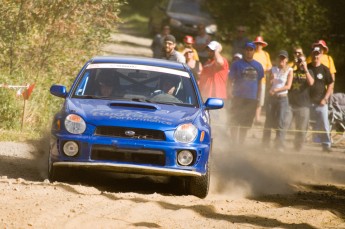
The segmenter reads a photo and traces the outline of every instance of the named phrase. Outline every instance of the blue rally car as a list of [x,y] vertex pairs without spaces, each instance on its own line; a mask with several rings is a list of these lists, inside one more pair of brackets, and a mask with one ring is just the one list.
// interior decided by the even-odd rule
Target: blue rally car
[[184,187],[188,193],[204,199],[208,194],[210,178],[209,161],[212,141],[209,110],[222,108],[224,103],[220,98],[209,98],[203,103],[196,81],[187,65],[175,62],[148,58],[128,57],[95,57],[88,61],[80,71],[69,91],[63,85],[52,85],[50,89],[51,94],[65,99],[62,109],[55,115],[52,125],[48,168],[48,176],[51,181],[59,179],[59,172],[63,171],[63,167],[88,168],[124,173],[166,176],[179,176],[184,182]]

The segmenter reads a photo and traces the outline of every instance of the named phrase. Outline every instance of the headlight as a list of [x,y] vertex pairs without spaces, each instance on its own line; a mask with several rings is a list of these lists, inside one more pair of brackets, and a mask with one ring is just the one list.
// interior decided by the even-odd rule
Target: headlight
[[213,24],[210,25],[205,27],[205,31],[209,34],[213,34],[217,32],[217,25]]
[[179,125],[175,131],[174,136],[175,140],[182,143],[189,143],[193,141],[194,141],[197,136],[198,130],[193,124],[189,123],[190,124],[185,124]]
[[178,27],[182,25],[182,22],[178,20],[171,18],[170,21],[170,25],[174,27]]
[[73,114],[69,114],[65,119],[65,127],[67,131],[73,134],[80,134],[84,132],[86,128],[86,124],[84,120],[78,115]]

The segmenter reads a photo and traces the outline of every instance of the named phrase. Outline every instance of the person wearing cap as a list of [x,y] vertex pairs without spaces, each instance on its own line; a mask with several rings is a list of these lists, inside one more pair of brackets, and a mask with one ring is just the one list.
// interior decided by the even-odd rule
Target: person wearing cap
[[317,131],[318,138],[320,139],[323,151],[327,152],[331,152],[331,147],[330,128],[328,116],[328,102],[333,90],[334,85],[334,81],[329,68],[321,63],[323,53],[321,47],[315,46],[312,51],[311,56],[313,61],[307,65],[309,72],[314,79],[314,83],[310,89],[310,97],[312,105],[311,108],[311,118],[314,118],[315,122],[315,125],[313,125],[313,131]]
[[[265,42],[262,36],[257,36],[253,42],[256,46],[256,49],[254,55],[254,60],[258,61],[263,67],[265,74],[266,75],[267,75],[272,67],[272,65],[269,53],[263,50],[268,44],[269,43]],[[262,93],[261,93],[259,102],[256,111],[255,119],[255,123],[261,124],[261,121],[260,119],[262,107],[264,106],[266,93],[266,77],[264,77],[262,81],[261,88]]]
[[193,58],[197,61],[199,61],[199,58],[197,50],[194,47],[193,49],[194,39],[192,36],[186,35],[183,40],[183,45],[180,47],[179,47],[178,51],[182,53],[184,56],[185,54],[185,52],[189,49],[191,49],[192,50],[194,54],[193,53]]
[[199,24],[198,27],[198,32],[195,38],[194,48],[197,50],[200,62],[203,64],[207,61],[208,57],[207,45],[210,43],[211,39],[210,35],[207,34],[204,24]]
[[222,47],[220,43],[216,41],[212,41],[207,45],[208,53],[209,58],[203,66],[203,70],[200,76],[199,86],[201,93],[204,98],[213,97],[221,98],[223,99],[227,99],[227,89],[226,87],[228,78],[227,76],[229,68],[227,59],[220,54]]
[[[223,99],[226,107],[227,105],[227,86],[229,66],[227,59],[221,55],[222,46],[218,41],[212,41],[207,45],[208,59],[203,66],[203,69],[200,75],[199,86],[200,91],[202,96],[205,100],[210,97],[214,97]],[[218,111],[211,111],[210,114],[214,121],[222,127],[225,133],[226,128],[227,118],[227,114],[226,109],[222,109]]]
[[[335,76],[336,70],[332,56],[331,57],[328,53],[329,49],[325,41],[323,40],[318,40],[318,41],[312,44],[312,49],[316,47],[319,47],[322,53],[321,63],[327,67],[328,67],[331,73],[333,79],[335,82]],[[312,62],[312,58],[310,55],[307,60],[307,63],[311,63]]]
[[293,75],[293,70],[288,64],[288,52],[284,50],[280,50],[278,55],[277,62],[277,66],[273,66],[269,72],[268,77],[269,95],[268,93],[266,108],[266,118],[264,126],[263,137],[262,141],[264,148],[268,148],[270,143],[271,135],[271,128],[276,129],[275,147],[277,151],[282,152],[284,151],[285,145],[286,123],[287,116],[289,112],[288,91],[291,87]]
[[243,55],[243,59],[231,63],[228,86],[228,95],[231,102],[230,105],[230,124],[231,140],[235,143],[244,143],[248,129],[252,126],[255,115],[257,104],[260,97],[261,89],[260,85],[263,77],[264,77],[264,71],[262,65],[257,61],[253,59],[256,46],[253,42],[247,42],[245,45]]
[[170,26],[167,25],[163,25],[160,33],[156,34],[152,41],[150,48],[151,48],[153,54],[153,58],[158,58],[158,59],[162,58],[163,52],[164,43],[164,39],[166,35],[170,34]]
[[233,55],[232,62],[234,62],[238,60],[242,59],[242,57],[243,57],[241,53],[236,53]]
[[293,119],[295,124],[294,127],[295,131],[293,144],[296,151],[300,151],[302,148],[306,138],[306,135],[310,118],[310,108],[311,104],[310,99],[310,87],[314,84],[314,80],[310,73],[309,73],[306,61],[306,58],[301,47],[297,45],[294,49],[294,59],[292,67],[293,69],[293,75],[292,84],[290,89],[288,93],[289,105],[289,114],[287,120],[286,119],[287,127],[291,125]]
[[176,44],[176,40],[174,36],[170,34],[164,37],[164,55],[162,56],[162,60],[163,59],[180,62],[181,63],[185,63],[186,61],[184,56],[179,52],[175,50]]

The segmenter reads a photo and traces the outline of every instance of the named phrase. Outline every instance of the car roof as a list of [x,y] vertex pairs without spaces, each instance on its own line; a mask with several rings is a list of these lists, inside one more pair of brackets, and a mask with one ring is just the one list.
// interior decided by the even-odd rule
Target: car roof
[[135,64],[153,66],[163,67],[181,70],[186,70],[186,68],[183,64],[178,62],[152,58],[144,57],[121,56],[95,56],[97,57],[93,57],[90,61],[90,63],[114,63],[131,64]]

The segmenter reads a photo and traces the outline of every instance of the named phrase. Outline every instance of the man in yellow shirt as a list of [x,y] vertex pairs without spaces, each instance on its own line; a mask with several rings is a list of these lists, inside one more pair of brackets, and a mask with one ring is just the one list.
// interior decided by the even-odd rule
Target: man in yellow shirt
[[[267,41],[266,43],[261,36],[258,36],[253,42],[256,46],[256,48],[253,59],[259,62],[262,66],[266,75],[272,67],[272,63],[271,62],[269,53],[262,49],[268,45]],[[261,111],[261,110],[264,105],[266,88],[266,77],[264,77],[261,81],[261,93],[256,111],[255,119],[254,123],[261,123],[260,119]]]
[[[329,50],[325,41],[324,40],[320,40],[314,43],[313,42],[312,49],[313,49],[316,47],[320,47],[322,55],[321,61],[321,65],[322,64],[329,68],[329,69],[334,82],[335,80],[335,76],[336,70],[333,59],[330,55],[327,54]],[[311,57],[309,56],[307,60],[307,63],[311,63]]]

